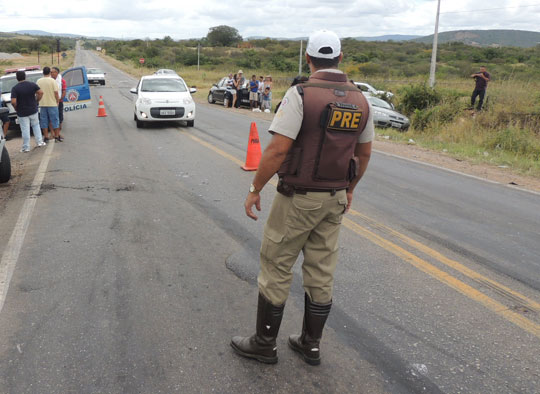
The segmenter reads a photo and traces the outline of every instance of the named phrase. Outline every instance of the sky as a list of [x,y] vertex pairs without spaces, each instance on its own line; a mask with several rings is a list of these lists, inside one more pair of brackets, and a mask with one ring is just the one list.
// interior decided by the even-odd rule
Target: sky
[[[437,0],[298,0],[294,1],[198,0],[194,1],[176,0],[68,0],[45,2],[41,0],[26,0],[18,5],[12,0],[0,0],[0,31],[41,30],[53,33],[65,33],[122,38],[162,38],[167,35],[175,39],[197,38],[206,36],[210,27],[224,25],[235,27],[243,37],[261,36],[294,38],[308,36],[310,32],[324,28],[333,30],[341,37],[376,36],[390,34],[425,35],[433,34],[437,4]],[[493,0],[486,2],[467,0],[441,0],[439,32],[468,29],[510,29],[540,31],[540,0]]]

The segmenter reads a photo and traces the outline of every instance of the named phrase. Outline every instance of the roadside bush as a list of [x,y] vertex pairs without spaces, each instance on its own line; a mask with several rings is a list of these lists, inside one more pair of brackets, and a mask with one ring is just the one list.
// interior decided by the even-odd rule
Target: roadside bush
[[404,86],[399,91],[401,97],[398,110],[410,116],[416,110],[422,110],[435,105],[439,103],[441,99],[441,94],[434,89],[429,88],[426,84],[420,84],[416,85]]
[[509,127],[497,131],[487,143],[488,148],[512,152],[523,156],[527,156],[536,161],[540,160],[540,138],[534,135],[534,133],[527,129],[522,129],[515,127]]

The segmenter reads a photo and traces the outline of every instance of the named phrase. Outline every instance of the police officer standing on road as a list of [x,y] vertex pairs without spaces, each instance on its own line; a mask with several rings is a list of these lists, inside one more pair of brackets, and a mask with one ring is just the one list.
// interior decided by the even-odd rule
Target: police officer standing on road
[[338,68],[343,56],[339,38],[335,33],[323,30],[313,33],[309,38],[305,56],[312,74],[308,81],[292,87],[286,93],[269,129],[273,136],[264,153],[245,202],[246,215],[257,221],[253,206],[260,210],[260,191],[277,171],[279,177],[278,192],[275,197],[265,228],[260,254],[259,290],[256,331],[251,337],[232,337],[231,345],[237,354],[266,363],[277,363],[276,341],[292,279],[292,268],[301,250],[304,258],[302,266],[305,306],[302,333],[289,337],[289,346],[300,354],[307,363],[317,366],[320,362],[319,342],[332,304],[333,275],[337,263],[338,237],[342,216],[351,206],[354,189],[367,168],[370,157],[374,128],[368,102],[360,91]]

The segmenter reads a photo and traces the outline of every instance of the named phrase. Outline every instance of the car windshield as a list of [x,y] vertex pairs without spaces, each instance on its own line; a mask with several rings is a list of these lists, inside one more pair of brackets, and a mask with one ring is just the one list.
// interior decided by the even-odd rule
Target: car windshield
[[95,68],[88,68],[87,70],[87,74],[102,74],[103,72],[102,70]]
[[167,69],[161,69],[157,71],[156,74],[175,74],[177,73],[173,70]]
[[376,97],[367,97],[368,101],[374,106],[392,110],[394,109],[390,106],[390,104],[383,100]]
[[141,91],[144,92],[186,92],[187,90],[185,85],[182,80],[178,79],[164,79],[147,79],[142,81]]
[[[16,85],[18,81],[17,81],[15,73],[14,75],[10,76],[0,79],[0,90],[2,94],[6,93],[10,93],[12,88]],[[43,77],[42,73],[36,73],[32,74],[26,74],[26,80],[28,81],[35,82],[42,77]]]

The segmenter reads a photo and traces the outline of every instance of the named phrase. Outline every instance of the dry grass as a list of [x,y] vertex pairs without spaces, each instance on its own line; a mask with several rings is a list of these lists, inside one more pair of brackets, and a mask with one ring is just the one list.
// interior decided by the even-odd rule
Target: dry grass
[[70,67],[74,64],[75,51],[71,50],[72,51],[66,51],[67,56],[64,60],[60,55],[60,64],[58,64],[58,57],[56,52],[51,60],[51,54],[45,54],[41,53],[38,60],[37,52],[24,56],[20,58],[0,60],[0,68],[4,69],[9,68],[17,68],[36,65],[40,65],[42,68],[46,66],[57,66],[62,70]]

